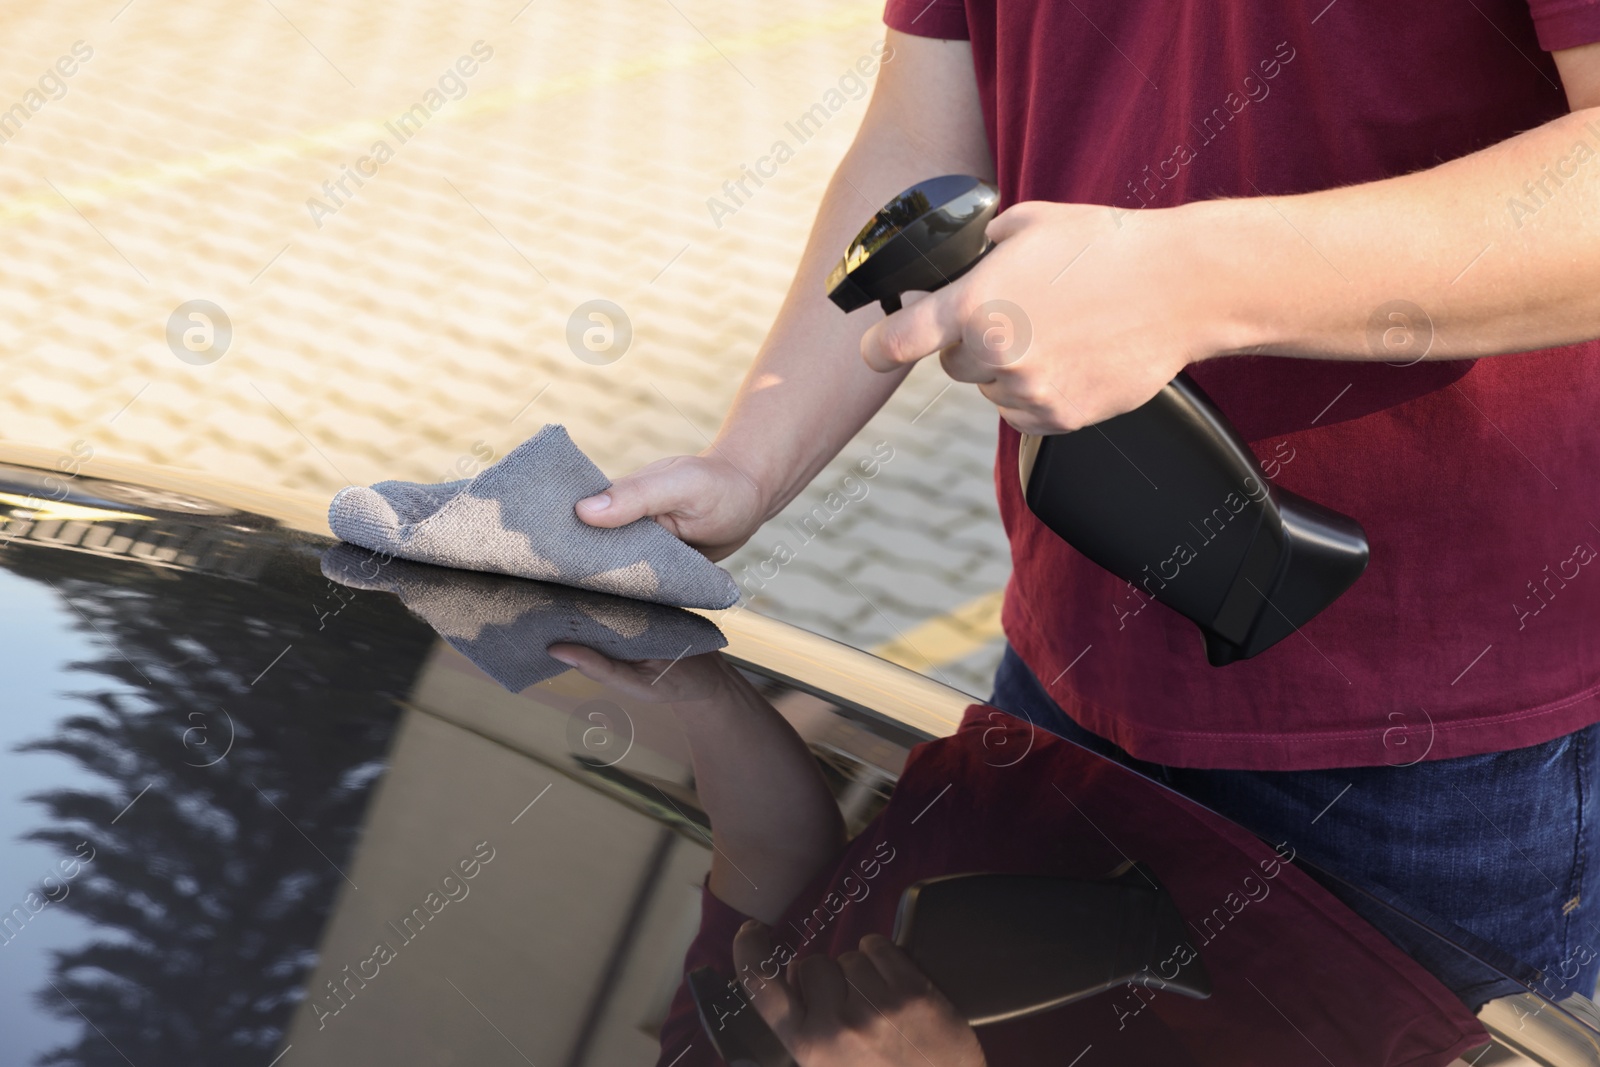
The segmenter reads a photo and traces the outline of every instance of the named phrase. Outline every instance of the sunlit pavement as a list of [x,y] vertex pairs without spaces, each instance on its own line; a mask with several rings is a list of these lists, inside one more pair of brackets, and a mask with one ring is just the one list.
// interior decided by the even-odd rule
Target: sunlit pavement
[[[320,492],[389,477],[433,481],[472,473],[547,422],[558,422],[613,477],[660,456],[704,448],[777,306],[824,183],[863,113],[850,72],[882,36],[879,3],[715,3],[705,0],[338,4],[261,0],[224,5],[111,0],[11,7],[0,21],[0,331],[0,438],[190,468],[247,481]],[[981,694],[998,654],[995,604],[1009,566],[992,498],[993,408],[926,365],[792,508],[727,564],[765,612],[893,657]],[[633,333],[620,357],[569,343],[569,318],[596,298],[621,307]],[[893,453],[861,497],[829,511],[824,502],[855,461],[888,447]],[[794,155],[738,204],[722,187],[782,138]],[[803,143],[787,125],[843,85],[843,104]]]

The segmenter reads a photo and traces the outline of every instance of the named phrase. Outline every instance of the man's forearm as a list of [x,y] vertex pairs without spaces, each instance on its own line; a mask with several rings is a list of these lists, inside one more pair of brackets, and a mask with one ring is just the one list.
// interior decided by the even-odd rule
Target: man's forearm
[[782,306],[723,423],[716,446],[758,482],[767,500],[768,519],[792,499],[888,399],[906,375],[880,375],[866,367],[859,356],[860,335],[882,315],[874,309],[847,316],[825,298],[824,279],[848,242],[880,204],[916,178],[905,179],[905,169],[857,143],[835,173],[822,202],[805,251]]
[[710,888],[719,899],[750,916],[769,922],[776,921],[803,886],[836,857],[845,840],[844,819],[807,745],[789,722],[718,654],[717,661],[724,683],[702,699],[673,703],[690,746],[698,795],[710,820],[715,849],[711,863]]
[[1221,334],[1240,343],[1229,352],[1259,352],[1302,357],[1365,360],[1459,359],[1518,352],[1600,337],[1600,108],[1572,114],[1466,157],[1406,176],[1303,195],[1200,203],[1177,210],[1191,212],[1191,237],[1217,265],[1215,302],[1229,321]]
[[879,83],[860,131],[827,188],[801,260],[781,309],[723,424],[715,448],[761,486],[769,519],[796,495],[886,401],[904,378],[904,372],[885,375],[867,368],[860,356],[860,336],[883,315],[875,309],[846,315],[826,299],[824,282],[849,242],[884,202],[914,182],[943,173],[989,174],[992,168],[981,120],[969,46],[964,42],[914,38],[891,32]]

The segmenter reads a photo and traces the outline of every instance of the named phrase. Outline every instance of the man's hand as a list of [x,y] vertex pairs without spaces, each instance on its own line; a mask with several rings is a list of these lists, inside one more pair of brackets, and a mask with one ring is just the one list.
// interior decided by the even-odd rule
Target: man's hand
[[579,518],[593,527],[615,528],[649,515],[675,535],[713,560],[725,558],[747,541],[766,518],[765,501],[755,482],[732,462],[713,450],[708,455],[671,457],[653,463],[616,481],[608,491],[578,502],[575,510]]
[[[952,378],[976,383],[1017,429],[1038,434],[1072,430],[1138,407],[1187,364],[1217,356],[1255,352],[1279,357],[1408,363],[1505,355],[1592,340],[1600,335],[1600,169],[1586,165],[1600,143],[1600,43],[1554,54],[1575,111],[1467,156],[1401,176],[1307,193],[1196,201],[1176,208],[1125,211],[1084,205],[1017,204],[990,223],[998,247],[965,277],[897,313],[864,334],[861,352],[868,367],[888,373],[939,350]],[[1426,338],[1418,353],[1393,347],[1387,325],[1399,321]],[[1560,183],[1530,204],[1528,189],[1540,181]]]
[[[904,1067],[934,1063],[942,1067],[983,1067],[986,1061],[973,1030],[903,951],[881,935],[863,936],[858,950],[841,954],[836,961],[817,954],[792,962],[774,978],[763,981],[751,997],[756,1010],[801,1067]],[[769,929],[753,920],[741,927],[733,946],[736,969],[740,973],[764,976],[773,972],[775,955]]]
[[998,247],[960,280],[907,306],[867,332],[862,339],[862,358],[875,370],[890,373],[937,351],[950,378],[975,384],[1013,427],[1027,434],[1068,432],[1131,410],[1149,400],[1186,365],[1234,347],[1223,315],[1230,302],[1217,299],[1206,282],[1205,246],[1185,209],[1128,211],[1085,205],[1024,202],[1007,209],[986,230]]

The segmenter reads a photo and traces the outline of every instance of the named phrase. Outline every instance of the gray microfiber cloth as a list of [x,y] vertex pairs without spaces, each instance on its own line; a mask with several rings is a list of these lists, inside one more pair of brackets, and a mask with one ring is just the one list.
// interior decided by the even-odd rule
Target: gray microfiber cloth
[[676,659],[724,648],[727,643],[720,629],[704,618],[681,609],[557,585],[437,567],[394,559],[347,545],[335,545],[322,556],[322,571],[327,578],[352,588],[392,593],[452,646],[513,694],[570,669],[545,651],[553,643],[571,643],[585,646],[617,660]]
[[552,423],[472,479],[433,484],[386,481],[367,487],[352,486],[338,492],[329,507],[329,526],[340,540],[405,559],[460,569],[491,572],[553,582],[672,605],[715,609],[733,606],[740,594],[732,577],[648,517],[612,530],[585,525],[573,512],[576,502],[611,487],[608,479],[571,441],[564,427]]

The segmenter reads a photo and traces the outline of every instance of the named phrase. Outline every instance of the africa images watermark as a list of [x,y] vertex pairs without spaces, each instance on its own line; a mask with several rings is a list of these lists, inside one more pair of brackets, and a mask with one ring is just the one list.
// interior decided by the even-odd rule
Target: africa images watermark
[[1516,227],[1520,229],[1525,221],[1551,202],[1568,181],[1576,177],[1579,168],[1597,155],[1595,145],[1600,145],[1600,120],[1591,120],[1582,129],[1590,136],[1579,138],[1566,153],[1554,161],[1541,167],[1541,178],[1524,182],[1523,189],[1527,197],[1526,201],[1514,196],[1507,199],[1507,209]]
[[350,164],[341,164],[339,176],[321,183],[325,200],[312,195],[305,203],[312,220],[318,229],[323,228],[323,219],[336,214],[355,198],[356,193],[368,180],[377,176],[380,167],[394,158],[397,146],[404,144],[418,134],[431,118],[453,101],[459,101],[467,95],[469,79],[494,55],[493,48],[480,39],[472,44],[469,55],[461,55],[414,104],[395,118],[384,123],[384,128],[396,139],[395,147],[382,137],[373,143],[367,153]]
[[385,924],[394,935],[393,942],[388,938],[376,943],[370,955],[357,961],[353,968],[347,964],[324,982],[326,993],[319,993],[309,1002],[318,1023],[318,1030],[325,1029],[329,1019],[341,1013],[371,981],[375,980],[399,957],[399,951],[418,937],[432,920],[436,919],[450,903],[464,901],[472,890],[469,884],[496,856],[496,851],[486,839],[475,845],[472,855],[460,860],[440,877],[437,889],[430,889],[421,903],[399,919],[399,925],[391,921]]
[[33,115],[41,112],[48,102],[62,99],[68,92],[67,80],[94,56],[94,49],[81,39],[71,46],[70,54],[62,56],[37,79],[36,86],[26,90],[19,101],[0,112],[0,144],[7,143],[18,134]]
[[[1165,589],[1168,583],[1176,580],[1184,567],[1198,558],[1202,550],[1223,535],[1233,519],[1248,509],[1251,504],[1264,505],[1271,495],[1266,482],[1248,474],[1242,481],[1243,492],[1232,490],[1207,514],[1201,517],[1198,524],[1191,519],[1188,524],[1196,533],[1199,545],[1187,540],[1175,544],[1170,555],[1155,564],[1154,568],[1148,563],[1143,567],[1141,579],[1127,581],[1123,600],[1134,605],[1131,609],[1115,602],[1111,605],[1119,620],[1119,630],[1125,629],[1128,619],[1139,614],[1145,606],[1156,599],[1150,583],[1155,582],[1157,589]],[[1272,468],[1274,472],[1293,459],[1295,452],[1291,446],[1287,459],[1283,457],[1281,450],[1288,442],[1279,442]],[[1264,473],[1268,469],[1267,461],[1257,460]]]
[[36,889],[30,889],[22,903],[0,914],[0,948],[7,946],[21,934],[22,930],[50,905],[64,901],[70,892],[70,884],[95,857],[97,851],[86,840],[76,846],[72,857],[59,860],[55,868],[44,876]]
[[1238,889],[1227,892],[1221,903],[1200,919],[1198,927],[1193,921],[1186,923],[1196,936],[1193,941],[1186,940],[1176,944],[1170,954],[1154,967],[1147,965],[1137,978],[1126,983],[1126,995],[1111,1002],[1121,1031],[1170,983],[1176,981],[1182,968],[1197,959],[1199,955],[1196,945],[1210,945],[1251,903],[1264,903],[1273,889],[1270,883],[1285,867],[1294,863],[1297,851],[1286,841],[1274,846],[1274,855],[1258,860],[1259,877],[1252,871],[1241,879]]
[[733,215],[754,196],[747,183],[753,182],[757,188],[764,186],[766,180],[776,177],[780,168],[795,157],[797,149],[813,138],[829,120],[844,109],[848,100],[861,100],[866,96],[869,84],[883,64],[893,59],[894,53],[881,39],[873,45],[868,55],[863,55],[822,95],[821,99],[784,127],[794,139],[794,144],[784,137],[774,141],[767,154],[758,157],[753,164],[740,164],[740,177],[723,182],[722,197],[709,197],[706,202],[711,221],[720,230],[724,219]]
[[1519,631],[1525,629],[1529,619],[1538,615],[1556,599],[1559,592],[1580,576],[1583,567],[1600,556],[1590,542],[1579,542],[1569,556],[1554,565],[1555,569],[1549,564],[1544,565],[1539,578],[1526,582],[1528,596],[1513,602],[1512,606],[1517,618]]
[[798,548],[793,548],[784,540],[779,540],[770,555],[755,564],[742,567],[736,581],[747,597],[735,611],[741,610],[769,583],[776,579],[782,569],[797,558],[798,550],[820,537],[828,525],[850,505],[864,500],[870,492],[869,481],[877,476],[883,467],[895,458],[895,450],[888,441],[880,440],[874,444],[871,454],[859,460],[837,481],[838,488],[829,492],[797,521],[791,517],[783,523],[796,538]]
[[1127,180],[1127,192],[1141,208],[1153,204],[1159,191],[1178,178],[1183,168],[1194,161],[1202,149],[1220,136],[1251,102],[1260,103],[1271,93],[1270,81],[1298,56],[1296,51],[1286,39],[1276,45],[1273,56],[1259,61],[1255,72],[1245,75],[1241,82],[1242,92],[1230,91],[1219,104],[1197,122],[1191,121],[1190,126],[1201,138],[1194,143],[1185,142],[1174,145],[1170,155],[1153,166],[1145,165],[1140,178]]
[[710,1005],[718,1031],[725,1028],[729,1020],[739,1015],[767,983],[776,980],[788,964],[799,957],[800,949],[818,939],[850,904],[864,901],[872,891],[872,881],[897,857],[897,850],[886,841],[879,840],[872,854],[857,861],[854,870],[843,874],[835,888],[830,888],[816,907],[796,923],[792,920],[788,926],[798,936],[777,941],[769,955],[754,966],[746,963],[736,979],[726,982],[724,995]]

